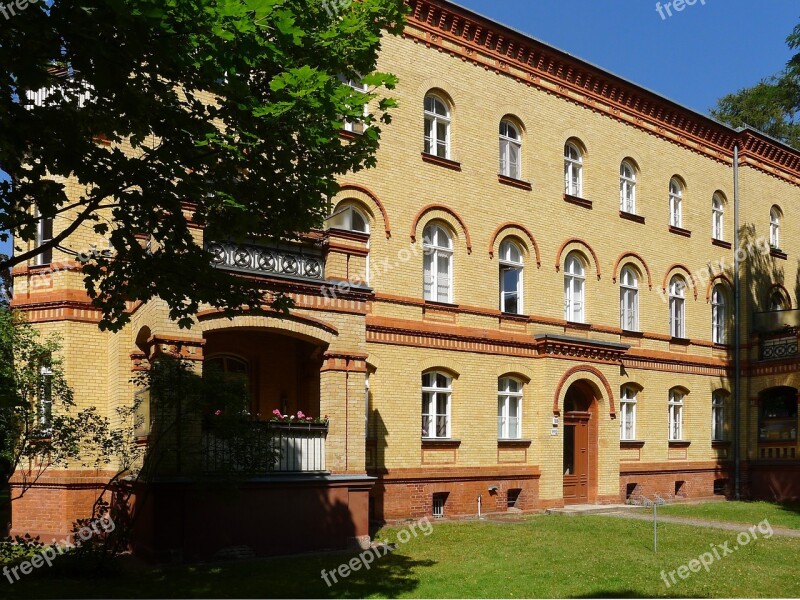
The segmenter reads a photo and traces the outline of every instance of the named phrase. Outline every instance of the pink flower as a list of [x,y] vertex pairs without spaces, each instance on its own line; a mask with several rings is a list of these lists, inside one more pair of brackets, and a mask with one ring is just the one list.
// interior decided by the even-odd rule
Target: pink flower
[[282,415],[279,409],[275,409],[272,414],[273,414],[280,418]]
[[303,419],[307,418],[305,414],[301,411],[298,411],[297,416],[298,419]]
[[218,410],[220,409],[216,410],[214,414],[218,417],[221,416],[222,412],[222,410]]

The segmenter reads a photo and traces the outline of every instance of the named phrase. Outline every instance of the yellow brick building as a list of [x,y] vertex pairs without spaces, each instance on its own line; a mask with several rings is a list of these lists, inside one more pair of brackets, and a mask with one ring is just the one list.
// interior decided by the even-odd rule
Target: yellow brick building
[[[118,334],[100,333],[74,264],[30,285],[48,266],[30,266],[15,270],[15,303],[44,328],[64,335],[66,366],[80,403],[111,409],[132,401],[131,370],[164,352],[248,374],[256,413],[297,412],[330,417],[316,456],[292,470],[324,472],[325,512],[341,503],[353,524],[348,537],[364,538],[367,513],[379,521],[429,515],[467,515],[482,511],[533,510],[567,504],[620,502],[633,495],[797,497],[798,324],[796,308],[800,283],[794,257],[800,232],[793,205],[800,200],[800,153],[753,130],[736,131],[492,21],[441,0],[410,0],[412,11],[403,37],[384,38],[378,70],[396,73],[398,110],[384,133],[376,168],[344,178],[325,231],[313,232],[292,248],[235,247],[220,240],[205,240],[219,267],[262,276],[265,288],[288,292],[298,304],[287,319],[243,314],[232,319],[202,310],[192,331],[178,331],[161,302],[132,307],[132,323]],[[101,475],[71,472],[41,488],[69,507],[70,486]],[[38,527],[23,507],[15,530]],[[738,390],[735,344],[738,335],[740,351]],[[84,232],[81,244],[99,243]]]

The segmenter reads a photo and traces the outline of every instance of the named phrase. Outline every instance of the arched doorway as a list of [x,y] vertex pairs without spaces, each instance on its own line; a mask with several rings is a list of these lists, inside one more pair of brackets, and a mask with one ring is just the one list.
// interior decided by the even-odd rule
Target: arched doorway
[[598,437],[597,398],[593,388],[586,380],[573,383],[567,390],[564,401],[563,424],[563,497],[565,505],[592,503],[597,498],[597,459]]

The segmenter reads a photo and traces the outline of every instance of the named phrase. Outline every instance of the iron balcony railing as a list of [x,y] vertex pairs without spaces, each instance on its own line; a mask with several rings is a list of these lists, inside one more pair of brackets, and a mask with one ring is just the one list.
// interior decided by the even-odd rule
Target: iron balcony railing
[[206,250],[212,254],[212,265],[218,268],[241,273],[318,282],[324,280],[324,270],[325,262],[322,252],[314,248],[307,248],[298,246],[291,249],[227,242],[210,241],[206,243]]

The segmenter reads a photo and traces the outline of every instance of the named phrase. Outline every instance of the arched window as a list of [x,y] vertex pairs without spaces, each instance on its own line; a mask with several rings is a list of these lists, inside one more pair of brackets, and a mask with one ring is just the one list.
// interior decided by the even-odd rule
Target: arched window
[[727,395],[726,390],[716,390],[712,396],[712,441],[725,441],[725,402]]
[[620,282],[620,303],[621,329],[628,331],[639,331],[639,300],[638,277],[636,272],[631,266],[627,266],[621,271]]
[[[338,77],[339,81],[351,88],[356,92],[362,94],[366,94],[368,91],[367,86],[362,82],[356,79],[350,78],[341,74]],[[363,120],[345,120],[344,129],[347,131],[359,134],[363,134],[366,128]],[[368,105],[364,104],[362,112],[365,117],[368,113]]]
[[450,128],[451,124],[450,111],[446,102],[438,96],[433,94],[429,94],[425,96],[424,107],[425,124],[424,149],[425,153],[448,159],[450,158]]
[[422,438],[435,438],[446,439],[451,437],[451,412],[452,378],[445,374],[440,372],[430,372],[422,375]]
[[682,441],[682,430],[684,399],[684,393],[677,389],[670,390],[668,407],[669,413],[669,441]]
[[509,377],[499,378],[498,385],[498,439],[521,439],[522,399],[523,395],[522,388],[522,383],[515,379]]
[[670,333],[672,337],[679,338],[686,338],[685,313],[685,291],[686,285],[684,280],[679,276],[674,276],[670,282],[669,291],[670,313]]
[[627,161],[622,161],[620,169],[620,210],[625,213],[636,214],[636,172],[632,164]]
[[716,344],[727,344],[727,329],[726,325],[727,313],[726,293],[724,288],[720,285],[716,285],[713,289],[712,294],[712,341]]
[[779,289],[775,289],[772,293],[770,297],[769,306],[769,310],[774,312],[779,311],[787,310],[789,306],[786,298],[783,292]]
[[452,238],[445,228],[437,224],[430,224],[425,229],[423,235],[424,257],[424,298],[427,300],[448,303],[452,302],[453,243]]
[[682,221],[683,209],[682,211],[683,188],[680,182],[675,177],[670,181],[669,192],[669,201],[670,225],[674,227],[682,228]]
[[574,144],[569,142],[565,144],[564,155],[565,189],[565,194],[577,197],[582,197],[582,179],[583,157],[579,148]]
[[712,237],[716,240],[724,240],[724,201],[720,194],[714,194],[712,201]]
[[621,418],[620,425],[620,440],[636,440],[636,424],[637,390],[631,386],[624,386],[621,388],[620,399]]
[[583,323],[585,320],[585,266],[579,255],[572,253],[567,256],[565,263],[564,276],[564,281],[565,297],[564,301],[565,309],[565,320],[577,323]]
[[245,396],[249,395],[250,391],[249,366],[247,362],[241,358],[231,355],[222,354],[208,357],[204,360],[203,369],[203,373],[205,377],[211,376],[220,377],[225,383],[227,388],[229,385],[233,391],[241,392]]
[[362,233],[369,233],[369,222],[362,212],[349,204],[341,208],[337,208],[328,220],[329,227],[333,228]]
[[[37,224],[36,247],[40,247],[44,244],[51,241],[53,237],[53,229],[54,219],[51,217],[44,217],[37,211],[38,222]],[[35,257],[35,265],[48,265],[52,263],[53,257],[53,251],[51,247],[43,250]]]
[[505,239],[500,246],[499,264],[500,288],[500,310],[505,313],[518,314],[523,314],[523,255],[519,246],[513,241]]
[[507,120],[503,120],[500,124],[499,137],[499,146],[500,174],[515,179],[521,179],[521,149],[522,145],[520,132],[516,126]]
[[781,241],[781,210],[776,206],[770,210],[770,245],[772,248],[779,249]]

